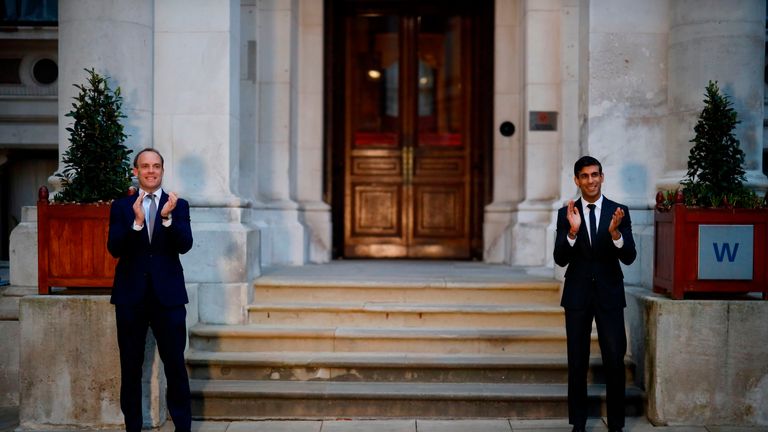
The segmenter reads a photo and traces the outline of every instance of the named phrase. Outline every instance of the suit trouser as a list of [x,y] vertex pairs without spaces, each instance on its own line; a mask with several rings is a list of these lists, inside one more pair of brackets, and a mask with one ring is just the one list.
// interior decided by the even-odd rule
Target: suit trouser
[[569,422],[576,426],[584,426],[588,415],[587,377],[589,368],[591,338],[593,317],[596,322],[606,385],[606,398],[608,425],[611,429],[624,427],[625,391],[625,367],[624,360],[627,344],[622,307],[606,309],[598,306],[593,300],[585,309],[565,309],[567,340],[568,362],[568,392]]
[[161,305],[150,288],[144,302],[136,305],[115,305],[118,343],[120,353],[121,379],[120,404],[125,418],[126,432],[140,432],[143,423],[142,412],[142,373],[147,331],[150,327],[157,342],[158,352],[163,363],[167,382],[166,398],[168,409],[177,431],[189,431],[191,427],[191,404],[189,382],[184,357],[184,352],[186,341],[186,310],[184,305],[168,306]]

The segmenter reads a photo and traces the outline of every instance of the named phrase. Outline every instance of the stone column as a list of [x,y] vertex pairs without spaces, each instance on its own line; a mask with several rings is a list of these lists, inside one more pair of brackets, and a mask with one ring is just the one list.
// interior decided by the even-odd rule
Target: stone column
[[702,109],[705,88],[709,80],[717,80],[722,91],[730,97],[741,121],[735,132],[745,154],[745,168],[748,185],[758,189],[768,189],[768,181],[762,173],[763,105],[764,86],[763,82],[766,3],[761,0],[738,0],[725,5],[717,0],[681,0],[669,2],[670,26],[668,48],[668,89],[669,111],[666,138],[666,150],[664,172],[657,182],[658,189],[675,189],[687,173],[687,161],[694,134],[693,128]]
[[664,129],[667,99],[666,70],[667,54],[668,0],[640,2],[629,0],[593,0],[589,3],[588,20],[583,26],[584,41],[588,49],[582,52],[581,93],[583,97],[580,153],[563,161],[563,200],[571,199],[578,195],[573,180],[573,164],[577,156],[590,155],[600,160],[606,178],[601,190],[607,198],[620,202],[630,207],[634,238],[638,251],[638,259],[630,267],[624,267],[625,283],[636,284],[652,275],[653,253],[653,215],[648,206],[654,200],[656,189],[655,184],[664,162]]
[[[262,265],[300,265],[306,261],[305,244],[306,229],[299,221],[300,206],[296,199],[297,183],[299,176],[312,174],[299,172],[299,144],[304,137],[298,135],[306,111],[313,109],[311,103],[307,107],[298,101],[299,91],[297,75],[301,73],[299,66],[299,5],[295,2],[260,2],[257,9],[257,81],[259,113],[258,150],[259,199],[262,203],[254,208],[254,222],[259,229],[262,237],[260,254]],[[312,72],[322,76],[321,68]],[[321,182],[322,176],[311,180]]]
[[72,84],[85,84],[87,75],[85,68],[94,68],[97,73],[110,77],[109,84],[114,89],[119,86],[122,92],[125,133],[129,135],[126,141],[127,146],[134,149],[152,146],[153,107],[153,0],[130,0],[115,2],[106,2],[98,0],[69,0],[59,4],[59,68],[58,89],[59,151],[61,155],[69,146],[69,133],[64,129],[72,125],[72,119],[64,115],[71,110],[72,99],[80,92]]
[[[601,161],[605,175],[603,193],[610,198],[634,208],[646,209],[656,195],[654,179],[658,177],[663,160],[664,123],[668,88],[665,82],[667,55],[668,4],[666,0],[640,3],[629,0],[597,0],[590,3],[589,52],[584,54],[588,67],[586,81],[582,91],[586,94],[583,154],[594,156]],[[574,176],[571,168],[574,161],[570,161],[569,176]],[[569,181],[571,189],[575,191],[573,182]]]
[[[515,212],[518,202],[523,198],[523,172],[522,145],[525,134],[524,128],[522,84],[523,68],[521,52],[523,45],[523,31],[521,25],[523,18],[521,2],[517,0],[495,0],[494,83],[494,134],[493,159],[494,163],[493,190],[493,202],[485,208],[484,221],[484,261],[495,263],[508,262],[510,247],[510,233],[515,221]],[[505,137],[497,131],[503,121],[510,121],[515,125],[516,131],[511,137]]]
[[331,219],[330,206],[323,201],[323,179],[324,175],[323,156],[324,151],[323,104],[323,55],[323,2],[315,0],[298,0],[298,46],[295,65],[297,82],[292,88],[292,114],[294,118],[291,137],[291,154],[295,159],[291,196],[299,203],[299,221],[306,227],[305,253],[308,262],[320,263],[330,261],[332,244]]
[[249,223],[248,200],[239,197],[240,113],[240,2],[235,0],[214,0],[191,3],[185,0],[165,0],[155,3],[155,97],[154,146],[165,155],[165,171],[164,188],[190,200],[194,244],[192,250],[181,257],[187,282],[199,283],[199,320],[210,323],[242,323],[245,316],[244,308],[252,297],[252,280],[259,275],[259,232]]
[[556,229],[557,211],[572,195],[575,188],[572,178],[572,164],[580,156],[582,127],[585,122],[586,114],[582,105],[584,100],[580,95],[584,85],[588,81],[587,64],[582,60],[588,58],[589,47],[588,40],[589,8],[581,6],[585,3],[578,0],[567,0],[562,3],[560,11],[560,48],[561,52],[560,69],[561,82],[560,89],[561,99],[559,125],[560,134],[559,173],[559,183],[557,187],[559,198],[551,202],[550,221],[546,228],[543,250],[545,254],[543,258],[547,266],[556,267],[556,277],[562,268],[555,266],[553,256]]
[[239,144],[239,4],[229,0],[219,0],[190,4],[182,0],[169,0],[156,3],[155,64],[154,77],[155,89],[155,147],[165,155],[165,172],[164,187],[175,190],[195,203],[211,206],[240,206],[244,204],[237,195]]
[[[525,2],[522,7],[524,16],[523,31],[522,58],[524,62],[523,72],[521,137],[523,141],[523,201],[517,205],[517,219],[510,234],[508,262],[514,265],[545,265],[549,259],[546,254],[547,248],[542,246],[548,244],[552,210],[559,195],[560,175],[560,155],[562,143],[563,93],[562,72],[563,56],[562,35],[563,28],[562,3]],[[535,131],[530,129],[529,118],[531,112],[557,112],[558,116],[555,131]]]
[[294,2],[258,2],[250,0],[242,2],[244,42],[242,46],[249,59],[243,68],[247,77],[243,82],[247,99],[241,105],[250,123],[243,125],[243,149],[247,158],[246,165],[255,172],[252,178],[242,178],[248,185],[244,193],[252,193],[255,199],[253,222],[259,229],[262,237],[260,253],[262,265],[299,265],[308,262],[328,262],[331,255],[331,229],[330,206],[323,201],[323,68],[323,1],[301,0]]

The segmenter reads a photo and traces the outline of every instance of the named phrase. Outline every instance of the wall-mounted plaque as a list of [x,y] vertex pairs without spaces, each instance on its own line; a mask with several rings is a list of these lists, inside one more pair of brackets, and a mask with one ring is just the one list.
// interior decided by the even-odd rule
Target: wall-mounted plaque
[[558,112],[552,111],[529,111],[529,131],[557,131],[557,120]]

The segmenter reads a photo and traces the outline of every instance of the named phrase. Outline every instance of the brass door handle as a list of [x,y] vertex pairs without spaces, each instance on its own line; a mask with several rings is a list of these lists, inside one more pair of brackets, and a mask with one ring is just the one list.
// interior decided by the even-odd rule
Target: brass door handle
[[403,147],[402,152],[403,180],[405,186],[411,185],[413,176],[413,147]]

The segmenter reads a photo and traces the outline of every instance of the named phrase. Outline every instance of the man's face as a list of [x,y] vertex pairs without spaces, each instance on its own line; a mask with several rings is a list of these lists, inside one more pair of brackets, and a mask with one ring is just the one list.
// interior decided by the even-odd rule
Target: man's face
[[160,156],[156,153],[151,151],[147,151],[139,155],[137,162],[137,167],[133,167],[133,173],[138,179],[140,188],[148,192],[154,192],[161,186],[163,174],[164,172]]
[[601,197],[601,186],[604,180],[603,172],[602,174],[596,164],[582,168],[578,175],[574,177],[575,184],[579,187],[583,199],[590,203],[594,202]]

